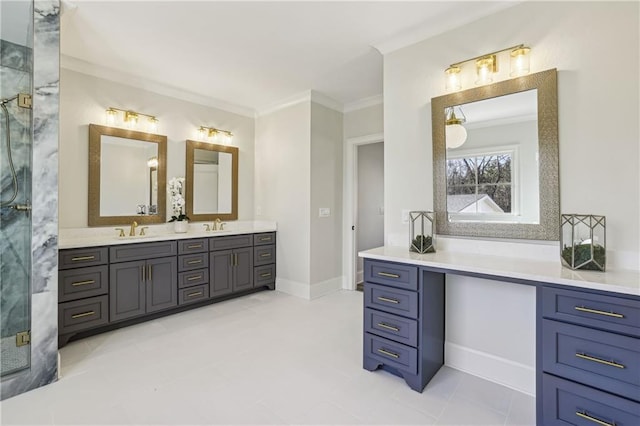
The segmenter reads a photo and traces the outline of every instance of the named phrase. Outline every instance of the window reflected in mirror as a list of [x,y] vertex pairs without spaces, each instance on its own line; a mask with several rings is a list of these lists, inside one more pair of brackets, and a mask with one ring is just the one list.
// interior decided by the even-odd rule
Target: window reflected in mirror
[[451,109],[463,112],[464,121],[460,124],[466,129],[466,138],[463,144],[453,144],[456,148],[447,142],[446,159],[447,217],[450,222],[462,221],[528,223],[539,224],[538,154],[537,89],[526,91],[455,106]]

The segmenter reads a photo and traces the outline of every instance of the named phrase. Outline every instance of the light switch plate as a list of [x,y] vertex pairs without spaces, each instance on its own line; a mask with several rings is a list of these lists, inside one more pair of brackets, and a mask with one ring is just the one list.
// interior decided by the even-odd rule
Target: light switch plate
[[330,215],[330,208],[319,208],[319,217],[329,217]]
[[401,218],[401,222],[405,224],[409,223],[409,214],[411,210],[406,209],[403,209],[402,212]]

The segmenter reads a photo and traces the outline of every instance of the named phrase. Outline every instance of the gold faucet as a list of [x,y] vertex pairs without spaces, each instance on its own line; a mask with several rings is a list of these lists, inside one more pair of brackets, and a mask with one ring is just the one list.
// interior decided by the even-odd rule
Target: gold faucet
[[135,221],[133,221],[130,228],[129,236],[135,236],[135,230],[138,225],[139,224]]
[[115,228],[116,231],[119,231],[119,237],[125,237],[124,229],[122,228]]
[[221,221],[220,218],[216,218],[215,222],[213,226],[213,229],[216,230],[221,229],[220,225]]
[[211,231],[210,225],[208,224],[204,224],[203,226],[205,227],[205,231]]
[[149,228],[146,225],[145,227],[141,227],[139,235],[141,236],[145,236],[146,234],[145,235],[145,230]]

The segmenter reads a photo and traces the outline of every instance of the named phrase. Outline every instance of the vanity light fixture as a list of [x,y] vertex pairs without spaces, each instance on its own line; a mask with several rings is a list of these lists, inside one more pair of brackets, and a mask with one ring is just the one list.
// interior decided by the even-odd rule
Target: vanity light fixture
[[531,49],[522,44],[510,47],[469,59],[452,64],[445,70],[446,88],[447,92],[454,92],[462,89],[461,78],[461,72],[464,64],[474,61],[477,78],[476,76],[475,84],[479,86],[493,82],[493,76],[498,70],[498,54],[503,52],[510,51],[510,77],[516,77],[528,74],[530,70],[530,58],[529,54]]
[[461,108],[459,106],[458,108],[463,118],[458,118],[455,114],[454,107],[448,107],[445,111],[445,140],[447,149],[457,148],[464,144],[467,138],[467,132],[465,128],[462,124],[467,120]]
[[106,111],[106,125],[113,126],[117,124],[119,112],[123,113],[123,126],[134,130],[138,125],[139,117],[142,116],[147,117],[147,131],[154,133],[158,131],[158,119],[154,116],[130,110],[125,110],[113,107],[109,107]]
[[209,142],[222,144],[227,145],[231,145],[233,135],[232,132],[211,127],[204,126],[200,126],[197,131],[198,131],[198,138]]

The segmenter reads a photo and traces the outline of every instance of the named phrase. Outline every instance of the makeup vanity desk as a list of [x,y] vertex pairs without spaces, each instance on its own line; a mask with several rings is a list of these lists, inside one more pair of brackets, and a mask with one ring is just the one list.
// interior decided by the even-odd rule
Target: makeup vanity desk
[[359,253],[364,259],[364,332],[363,368],[371,371],[381,368],[403,378],[412,389],[421,392],[444,362],[446,273],[536,286],[536,419],[538,425],[640,426],[640,273],[635,271],[576,271],[562,267],[560,263],[458,252],[414,253],[403,247],[381,247]]

